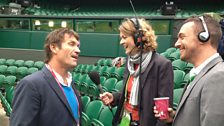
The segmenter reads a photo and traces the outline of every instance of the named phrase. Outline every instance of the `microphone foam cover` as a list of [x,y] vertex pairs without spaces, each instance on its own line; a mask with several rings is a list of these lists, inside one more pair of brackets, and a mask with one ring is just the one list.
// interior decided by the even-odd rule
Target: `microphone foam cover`
[[89,73],[88,74],[88,75],[93,82],[97,85],[100,85],[100,77],[98,73],[99,72],[93,71]]

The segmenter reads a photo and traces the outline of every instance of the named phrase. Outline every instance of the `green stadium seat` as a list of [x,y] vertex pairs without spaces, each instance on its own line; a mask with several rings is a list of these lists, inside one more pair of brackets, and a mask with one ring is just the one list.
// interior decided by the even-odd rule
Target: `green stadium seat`
[[21,80],[23,78],[28,75],[28,68],[26,67],[18,67],[16,76],[17,78],[17,80]]
[[33,66],[34,67],[38,68],[38,70],[42,69],[44,65],[44,62],[42,61],[36,61]]
[[10,75],[8,76],[6,76],[3,82],[3,87],[4,87],[6,91],[11,87],[15,86],[16,84],[16,76]]
[[4,74],[5,76],[6,73],[6,69],[7,71],[8,66],[4,65],[0,65],[0,74]]
[[112,126],[112,124],[113,116],[114,116],[109,107],[105,106],[101,112],[98,119],[93,119],[91,124],[94,126],[102,125],[103,126]]
[[28,75],[38,71],[38,68],[34,67],[30,67],[29,69],[28,67],[27,74]]
[[175,60],[180,59],[180,52],[178,51],[171,53],[168,58],[170,61],[174,61]]
[[124,73],[125,67],[120,67],[116,69],[115,72],[114,71],[111,75],[111,77],[117,78],[118,80],[122,80],[123,79],[123,75]]
[[102,87],[104,91],[112,92],[113,88],[114,89],[117,82],[117,79],[115,78],[110,78],[108,79],[107,79],[104,83]]
[[87,116],[88,116],[90,120],[94,119],[98,119],[99,116],[104,106],[102,101],[100,100],[94,100],[92,101],[87,105],[86,110],[85,112]]
[[177,49],[175,47],[171,47],[167,49],[166,50],[165,52],[169,54],[170,56],[170,54],[175,52]]
[[180,59],[176,59],[178,60],[175,60],[172,62],[173,70],[180,70],[184,71],[184,70],[186,66],[188,64]]
[[5,75],[12,75],[16,76],[17,71],[18,67],[16,66],[11,66],[7,67],[7,69],[5,73]]
[[12,103],[12,102],[14,94],[14,87],[10,87],[7,91],[6,89],[6,99],[10,105],[11,107]]
[[184,69],[185,73],[189,73],[192,68],[194,67],[193,64],[189,63],[188,62]]
[[15,59],[7,59],[5,63],[5,65],[9,66],[13,66],[15,61]]
[[90,97],[88,96],[82,96],[81,98],[83,107],[82,107],[84,110],[85,112],[86,108],[91,101]]
[[24,66],[29,68],[32,67],[33,67],[34,63],[34,61],[30,60],[28,60],[24,62]]
[[170,54],[167,52],[163,52],[161,53],[160,54],[160,55],[168,59],[168,58]]
[[5,75],[0,74],[0,88],[4,87],[3,86],[3,83],[5,79]]
[[114,89],[111,91],[116,92],[121,92],[122,91],[124,86],[123,81],[124,80],[121,80],[117,82]]
[[112,73],[115,72],[116,68],[117,67],[106,67],[108,68],[104,71],[103,71],[102,75],[107,78],[110,78]]
[[81,124],[84,126],[92,126],[90,125],[91,123],[91,122],[89,118],[86,113],[82,112],[81,117]]
[[24,60],[17,60],[14,62],[14,66],[21,67],[24,65]]
[[173,101],[173,107],[176,111],[178,105],[180,101],[180,98],[183,92],[183,88],[178,88],[180,89],[174,89],[174,90],[173,94],[174,92],[173,96],[174,94]]
[[174,74],[174,89],[181,88],[185,87],[184,86],[183,83],[185,75],[185,72],[181,70],[173,70]]
[[2,58],[0,58],[0,65],[5,65],[6,59]]

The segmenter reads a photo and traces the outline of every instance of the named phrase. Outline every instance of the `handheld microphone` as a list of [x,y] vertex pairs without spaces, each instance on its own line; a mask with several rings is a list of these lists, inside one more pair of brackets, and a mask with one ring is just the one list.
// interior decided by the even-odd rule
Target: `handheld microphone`
[[93,71],[89,73],[88,74],[88,75],[92,81],[96,84],[101,94],[104,92],[102,87],[100,83],[100,77],[98,73],[99,72]]
[[[101,94],[104,93],[103,89],[100,83],[100,77],[98,73],[99,72],[93,71],[89,73],[88,74],[88,75],[90,78],[97,86],[100,91]],[[114,116],[111,105],[108,105],[109,108],[113,115]]]

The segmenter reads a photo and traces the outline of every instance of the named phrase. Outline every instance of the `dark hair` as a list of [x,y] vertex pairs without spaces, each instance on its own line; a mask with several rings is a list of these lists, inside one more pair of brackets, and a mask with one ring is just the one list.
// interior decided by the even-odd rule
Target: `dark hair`
[[[210,36],[211,45],[215,48],[217,49],[219,41],[220,41],[222,34],[221,28],[220,25],[214,18],[207,14],[204,14],[203,17],[209,32]],[[193,22],[195,23],[195,27],[196,27],[194,31],[197,36],[201,31],[203,31],[204,30],[203,25],[201,21],[198,16],[193,16],[189,18],[184,21],[184,23]]]
[[74,36],[79,42],[79,36],[74,30],[67,28],[61,28],[57,29],[49,33],[46,38],[45,41],[44,47],[45,51],[45,63],[48,63],[50,60],[52,56],[52,52],[50,48],[50,45],[53,44],[54,44],[60,48],[61,48],[61,45],[64,40],[64,35],[67,34],[71,36]]

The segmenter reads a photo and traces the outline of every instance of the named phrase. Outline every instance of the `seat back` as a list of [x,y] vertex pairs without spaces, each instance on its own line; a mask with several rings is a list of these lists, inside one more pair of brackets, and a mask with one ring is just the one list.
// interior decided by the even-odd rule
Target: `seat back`
[[88,116],[90,120],[94,119],[98,119],[99,116],[102,109],[103,109],[103,105],[104,106],[102,101],[100,100],[94,100],[92,101],[87,105],[86,110],[85,112],[87,116]]
[[90,102],[91,100],[89,96],[82,96],[81,98],[84,111],[86,110],[86,108]]
[[181,88],[185,86],[183,85],[182,85],[184,80],[185,74],[185,72],[180,70],[175,70],[173,71],[174,73],[174,89]]
[[176,109],[180,101],[180,98],[183,92],[183,88],[178,88],[180,89],[174,89],[174,90],[173,94],[174,92],[173,96],[174,94],[173,101],[173,108]]
[[105,106],[103,110],[101,112],[98,119],[101,123],[103,123],[104,126],[112,126],[112,124],[113,116],[114,116],[109,107]]

